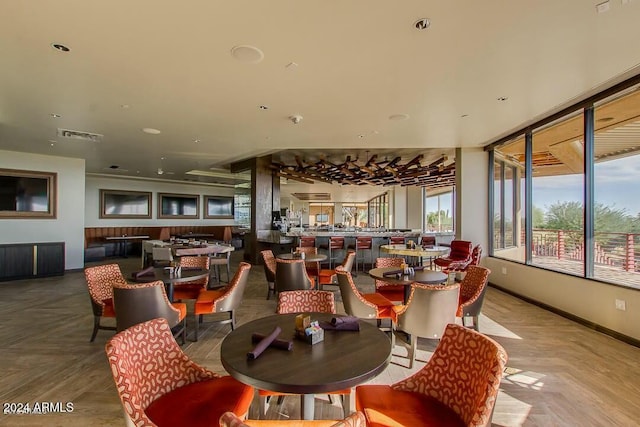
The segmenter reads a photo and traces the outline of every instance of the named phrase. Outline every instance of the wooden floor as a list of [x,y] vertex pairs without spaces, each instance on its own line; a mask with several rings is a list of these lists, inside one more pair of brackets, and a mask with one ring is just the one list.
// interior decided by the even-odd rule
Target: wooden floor
[[[618,341],[493,289],[488,290],[480,330],[499,341],[509,353],[509,363],[497,402],[493,420],[493,426],[637,426],[640,422],[640,349]],[[83,272],[74,272],[58,278],[0,283],[0,340],[2,347],[0,354],[0,392],[2,402],[72,402],[74,409],[71,413],[40,415],[0,415],[0,426],[123,426],[124,422],[119,401],[104,352],[104,345],[113,332],[100,331],[94,343],[89,343],[92,326],[92,315]],[[219,360],[219,345],[230,327],[206,322],[199,343],[188,342],[183,348],[185,352],[197,362],[219,373],[224,373]],[[266,287],[262,265],[251,270],[250,281],[237,317],[240,323],[274,313],[275,301],[265,301]],[[281,407],[269,407],[268,417],[273,419],[299,418],[299,407],[297,398],[287,397]],[[407,361],[399,356],[373,383],[392,383],[410,374],[409,370],[401,366]],[[342,415],[338,401],[331,405],[326,396],[316,396],[316,414],[317,418],[337,418]],[[435,341],[419,340],[418,359],[426,360],[435,347]],[[139,267],[139,258],[117,260],[126,274]],[[365,274],[359,274],[355,281],[365,290],[372,291],[372,280]],[[393,353],[405,356],[406,351],[399,340]],[[235,252],[231,263],[236,266],[241,254]],[[256,411],[252,408],[249,416],[256,417]],[[416,363],[414,371],[424,364]]]

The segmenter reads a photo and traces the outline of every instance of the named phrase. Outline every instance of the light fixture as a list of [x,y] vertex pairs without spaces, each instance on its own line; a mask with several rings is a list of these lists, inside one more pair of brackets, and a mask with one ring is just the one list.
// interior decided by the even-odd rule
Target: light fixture
[[66,46],[61,44],[56,43],[52,43],[51,46],[55,49],[62,52],[69,52],[70,50],[71,49]]
[[389,120],[395,121],[399,121],[406,120],[410,117],[408,114],[394,114],[389,116]]
[[425,30],[430,27],[430,20],[427,18],[421,18],[414,23],[414,27],[419,30]]
[[53,118],[60,118],[61,116],[61,115],[56,113],[52,113],[49,115]]
[[261,50],[256,47],[248,45],[240,45],[232,47],[231,52],[232,56],[239,61],[242,62],[255,64],[261,62],[264,58],[264,54]]
[[153,128],[143,128],[142,130],[144,133],[156,135],[161,133],[161,131],[157,129]]

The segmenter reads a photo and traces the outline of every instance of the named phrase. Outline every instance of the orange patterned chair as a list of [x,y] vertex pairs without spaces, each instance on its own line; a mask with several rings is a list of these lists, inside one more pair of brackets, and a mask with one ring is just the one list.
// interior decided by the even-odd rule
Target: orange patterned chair
[[335,301],[333,293],[329,291],[311,290],[298,290],[296,291],[286,291],[278,293],[278,302],[276,310],[278,314],[297,313],[307,312],[336,313]]
[[273,250],[262,250],[261,253],[263,259],[263,263],[266,281],[268,286],[267,295],[267,300],[269,299],[271,294],[274,293],[275,295],[275,286],[276,264],[276,259],[272,251]]
[[243,384],[229,376],[221,376],[198,365],[189,359],[182,351],[174,339],[167,321],[161,318],[138,324],[115,335],[106,345],[106,351],[115,383],[124,409],[127,426],[188,426],[192,427],[217,425],[223,413],[231,411],[240,416],[244,416],[248,410],[254,394],[253,388]]
[[500,383],[507,360],[507,355],[503,348],[493,340],[475,331],[459,325],[449,324],[437,348],[429,361],[420,371],[405,379],[392,385],[363,385],[355,388],[356,409],[365,413],[368,427],[399,426],[445,427],[452,426],[480,427],[490,425],[492,414]]
[[283,291],[298,290],[307,290],[315,288],[315,279],[309,276],[306,269],[304,261],[300,259],[295,259],[289,260],[276,258],[275,290],[276,294]]
[[[173,299],[174,301],[186,299],[197,299],[201,290],[206,290],[209,282],[209,276],[205,277],[205,278],[188,282],[182,282],[174,284],[174,290]],[[207,256],[182,256],[180,259],[180,268],[196,268],[209,270],[210,266],[210,258]]]
[[362,412],[356,412],[350,415],[341,421],[327,420],[247,420],[243,421],[231,412],[226,412],[220,419],[220,427],[366,427],[366,418]]
[[195,342],[198,338],[199,325],[203,320],[203,315],[208,314],[227,312],[230,318],[219,323],[230,323],[232,331],[235,327],[235,311],[240,305],[248,279],[251,264],[245,262],[241,262],[234,276],[226,287],[216,290],[201,290],[196,300],[194,308],[194,313],[196,317],[195,326]]
[[460,284],[460,292],[457,312],[455,316],[461,317],[463,325],[467,326],[465,320],[470,316],[473,320],[473,327],[477,332],[479,328],[478,318],[481,311],[489,277],[491,270],[482,266],[470,265],[466,274]]
[[[375,280],[375,284],[376,292],[382,295],[391,301],[404,301],[404,285],[394,285],[382,280]],[[397,267],[400,268],[405,261],[405,259],[401,257],[381,257],[376,259],[375,268]]]
[[99,329],[106,330],[116,330],[115,326],[102,326],[101,321],[102,317],[106,317],[115,318],[115,312],[113,304],[113,284],[125,284],[127,283],[121,272],[118,264],[108,264],[86,268],[84,271],[91,301],[94,318],[94,326],[90,342],[93,342]]
[[[308,275],[312,277],[318,277],[320,270],[320,262],[311,262],[305,261],[305,266],[307,270]],[[309,246],[301,246],[296,248],[296,252],[301,253],[305,253],[305,255],[318,255],[318,248]]]

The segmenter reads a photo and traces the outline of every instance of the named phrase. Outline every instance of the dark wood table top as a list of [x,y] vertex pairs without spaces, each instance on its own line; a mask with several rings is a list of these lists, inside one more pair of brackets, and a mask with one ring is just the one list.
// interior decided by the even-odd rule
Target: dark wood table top
[[[258,388],[278,392],[301,394],[323,393],[353,387],[375,377],[385,369],[391,359],[391,342],[388,336],[374,325],[360,320],[360,331],[324,331],[324,341],[312,345],[294,338],[295,314],[268,316],[239,326],[225,337],[222,343],[220,356],[223,366],[231,376],[244,383]],[[246,354],[254,348],[251,339],[252,333],[270,334],[276,326],[281,326],[282,332],[278,338],[286,340],[293,339],[293,351],[268,348],[255,360],[249,360]],[[329,320],[337,315],[321,313],[311,313],[311,320]]]
[[174,283],[194,281],[207,277],[209,274],[209,270],[205,269],[182,269],[180,275],[173,275],[169,273],[169,270],[164,267],[156,267],[154,270],[154,275],[135,277],[130,278],[133,282],[144,283],[161,280],[165,283],[167,290],[167,296],[170,301],[173,302]]
[[394,276],[386,276],[383,274],[394,271],[399,271],[400,267],[387,267],[383,268],[376,268],[369,270],[369,274],[372,278],[393,284],[406,285],[416,282],[424,284],[439,284],[447,281],[447,275],[442,272],[425,269],[417,271],[416,270],[414,275],[402,275],[398,278]]

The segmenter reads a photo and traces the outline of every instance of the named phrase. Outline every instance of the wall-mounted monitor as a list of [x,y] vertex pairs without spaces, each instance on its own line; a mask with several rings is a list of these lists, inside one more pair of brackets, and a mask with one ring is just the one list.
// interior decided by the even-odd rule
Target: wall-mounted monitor
[[0,169],[0,218],[44,218],[55,219],[57,206],[56,192],[57,186],[57,173],[5,169]]
[[117,190],[112,190],[100,189],[100,218],[104,219],[115,218],[151,218],[151,192],[144,192]]
[[162,193],[158,193],[158,218],[163,219],[199,219],[199,195],[176,194]]
[[223,218],[230,219],[234,219],[234,197],[230,196],[208,196],[204,195],[204,213],[203,217],[207,219]]
[[321,223],[328,222],[329,219],[328,214],[317,214],[316,217],[316,222]]

